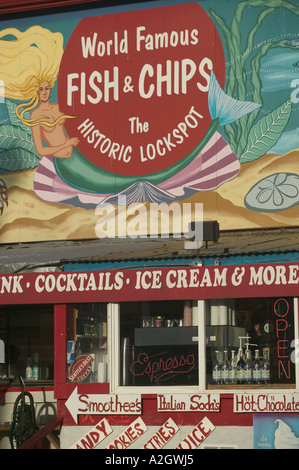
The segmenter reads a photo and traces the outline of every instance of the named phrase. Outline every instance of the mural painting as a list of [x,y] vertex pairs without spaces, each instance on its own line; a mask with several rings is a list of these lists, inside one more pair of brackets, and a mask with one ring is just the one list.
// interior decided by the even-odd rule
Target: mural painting
[[253,438],[254,442],[254,449],[299,449],[298,419],[296,415],[292,414],[266,413],[268,414],[260,413],[255,413],[253,421],[254,429],[254,434]]
[[2,243],[58,239],[95,238],[95,227],[99,218],[99,207],[130,205],[137,211],[140,205],[202,203],[204,220],[218,220],[221,230],[295,225],[299,212],[299,134],[298,130],[299,90],[299,3],[285,0],[257,0],[237,1],[206,0],[198,2],[178,1],[163,1],[150,4],[127,5],[121,8],[105,8],[22,20],[0,21],[0,231]]

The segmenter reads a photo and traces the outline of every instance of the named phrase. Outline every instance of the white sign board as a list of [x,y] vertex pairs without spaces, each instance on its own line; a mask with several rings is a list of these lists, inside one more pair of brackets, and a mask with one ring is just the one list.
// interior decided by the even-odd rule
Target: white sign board
[[141,395],[121,395],[123,396],[108,394],[88,394],[86,393],[82,394],[78,393],[78,387],[76,387],[65,403],[67,408],[75,421],[77,422],[77,415],[99,415],[103,414],[108,415],[141,415],[142,406]]
[[72,445],[71,449],[92,449],[95,447],[110,434],[112,433],[112,429],[108,422],[105,418],[102,420],[82,437],[74,444]]
[[180,443],[176,448],[179,449],[196,449],[211,433],[215,428],[215,427],[206,416],[200,423],[198,423],[196,427],[192,429],[192,430]]
[[188,412],[220,412],[220,394],[157,394],[157,412],[181,412],[183,411]]
[[159,428],[159,429],[147,442],[143,447],[145,449],[160,449],[164,447],[167,443],[179,430],[179,428],[174,421],[170,418]]
[[290,413],[299,412],[299,394],[297,393],[277,394],[273,393],[257,394],[244,393],[240,394],[234,394],[234,412],[237,413],[249,413],[247,412],[260,413],[264,412],[267,413]]
[[105,449],[125,449],[128,447],[146,432],[148,428],[144,422],[140,416],[133,422],[113,440]]

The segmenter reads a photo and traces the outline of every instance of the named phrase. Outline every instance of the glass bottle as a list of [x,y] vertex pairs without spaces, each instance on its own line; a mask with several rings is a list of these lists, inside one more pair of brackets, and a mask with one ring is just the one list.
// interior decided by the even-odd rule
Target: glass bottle
[[219,359],[219,351],[215,351],[216,358],[214,363],[212,375],[214,385],[215,384],[220,384],[221,382],[221,365]]
[[96,334],[96,321],[94,317],[91,317],[90,320],[89,331],[90,329],[89,333],[90,335],[95,336]]
[[243,384],[244,382],[244,372],[245,362],[243,356],[243,352],[242,348],[239,348],[236,375],[237,384]]
[[26,380],[31,380],[33,376],[32,371],[32,369],[31,360],[29,356],[27,359],[26,371],[25,374]]
[[255,351],[255,355],[253,363],[253,383],[256,384],[260,384],[262,381],[262,366],[261,362],[259,358],[259,351],[257,348]]
[[32,371],[32,377],[34,380],[38,380],[39,378],[39,354],[37,353],[34,354],[34,359]]
[[155,322],[155,327],[163,327],[163,318],[161,316],[157,316]]
[[246,352],[245,364],[244,369],[244,383],[247,384],[251,384],[252,382],[252,362],[251,353],[249,349],[247,349]]
[[229,363],[229,383],[231,384],[235,384],[236,382],[236,374],[237,364],[237,360],[235,356],[235,350],[232,350],[231,353],[231,359]]
[[229,376],[228,378],[229,372],[229,367],[228,356],[228,352],[226,349],[224,352],[224,358],[223,363],[221,367],[221,383],[224,384],[228,384],[229,382]]
[[265,384],[269,384],[270,382],[270,367],[268,351],[267,349],[264,349],[263,352],[262,375],[262,383]]

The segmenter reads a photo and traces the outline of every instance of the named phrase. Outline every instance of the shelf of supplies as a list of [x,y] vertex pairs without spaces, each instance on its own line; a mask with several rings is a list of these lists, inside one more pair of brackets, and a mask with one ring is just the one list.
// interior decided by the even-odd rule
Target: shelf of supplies
[[90,335],[78,334],[80,335],[75,335],[75,342],[77,342],[79,340],[99,340],[102,344],[96,348],[101,350],[106,349],[107,349],[107,336]]
[[75,339],[85,338],[88,339],[99,339],[103,338],[102,339],[106,338],[106,336],[94,335],[77,334],[75,335]]
[[267,389],[271,390],[276,389],[294,389],[296,388],[295,384],[244,384],[220,385],[208,384],[207,387],[208,390],[244,390],[263,389]]

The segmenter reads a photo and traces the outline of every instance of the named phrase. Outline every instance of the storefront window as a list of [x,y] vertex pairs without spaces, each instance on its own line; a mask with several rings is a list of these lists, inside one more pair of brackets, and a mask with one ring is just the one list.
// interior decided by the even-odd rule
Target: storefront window
[[119,385],[124,386],[185,386],[198,384],[198,343],[197,338],[198,334],[196,302],[186,301],[153,301],[151,302],[132,302],[120,304],[119,369]]
[[19,382],[18,377],[21,376],[25,382],[31,385],[40,385],[42,382],[53,381],[54,377],[54,313],[52,305],[23,305],[21,306],[6,306],[1,307],[0,316],[0,339],[5,343],[5,364],[0,364],[1,370],[1,378],[7,377],[13,381]]
[[66,350],[68,383],[110,383],[111,390],[116,390],[120,387],[134,388],[175,387],[198,387],[202,390],[243,388],[250,387],[295,388],[295,362],[292,358],[294,354],[295,335],[294,318],[294,298],[245,298],[243,299],[149,301],[123,302],[117,304],[95,303],[73,304],[67,306],[67,339]]
[[75,304],[69,307],[67,315],[67,382],[80,383],[80,382],[103,383],[108,382],[107,335],[107,304],[103,303],[86,303],[82,304]]
[[289,386],[294,387],[295,381],[295,365],[291,355],[294,350],[294,315],[293,298],[244,298],[246,299],[222,300],[211,300],[207,302],[206,315],[206,374],[207,388],[219,387],[224,388],[243,386],[269,387],[280,384],[284,387]]

